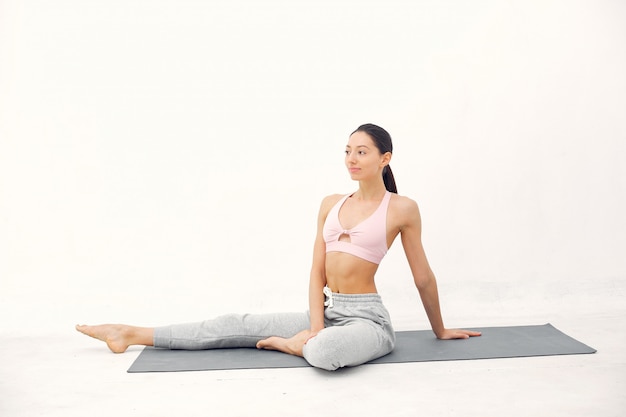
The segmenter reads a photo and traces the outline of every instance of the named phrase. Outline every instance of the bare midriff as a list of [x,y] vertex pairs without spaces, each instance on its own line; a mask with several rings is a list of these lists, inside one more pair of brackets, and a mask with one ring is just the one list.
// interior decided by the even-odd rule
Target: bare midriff
[[360,294],[377,293],[374,276],[378,268],[377,264],[362,259],[350,254],[341,252],[328,252],[326,255],[326,284],[334,293],[353,294]]

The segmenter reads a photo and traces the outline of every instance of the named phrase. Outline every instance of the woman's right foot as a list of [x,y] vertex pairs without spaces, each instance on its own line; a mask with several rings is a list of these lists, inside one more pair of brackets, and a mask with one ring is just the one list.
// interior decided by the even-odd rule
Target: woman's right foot
[[84,334],[105,342],[110,350],[115,353],[123,353],[133,343],[131,343],[133,336],[133,329],[131,326],[114,324],[106,324],[102,325],[93,326],[83,325],[76,325],[76,330]]

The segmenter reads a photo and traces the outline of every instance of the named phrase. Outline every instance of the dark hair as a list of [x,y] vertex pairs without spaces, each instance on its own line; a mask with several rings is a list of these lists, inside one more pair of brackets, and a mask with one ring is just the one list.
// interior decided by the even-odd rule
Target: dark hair
[[[390,134],[383,128],[373,124],[363,124],[356,129],[353,133],[359,132],[363,132],[369,135],[382,155],[388,152],[392,153],[393,147]],[[389,165],[384,167],[382,174],[384,183],[387,190],[397,194],[397,189],[392,171]]]

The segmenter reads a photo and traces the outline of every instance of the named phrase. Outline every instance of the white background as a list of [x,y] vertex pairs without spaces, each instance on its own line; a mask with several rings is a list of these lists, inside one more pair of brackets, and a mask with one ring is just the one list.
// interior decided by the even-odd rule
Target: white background
[[[521,311],[543,323],[573,312],[593,315],[623,305],[626,274],[626,167],[626,3],[619,1],[258,1],[0,1],[0,331],[4,334],[69,331],[76,322],[120,321],[148,325],[202,319],[224,312],[304,310],[307,306],[307,285],[318,204],[326,194],[352,192],[356,187],[343,168],[343,148],[350,132],[363,122],[374,122],[386,128],[394,139],[393,168],[400,193],[414,198],[421,207],[426,250],[439,282],[445,317],[449,325],[478,326],[503,321],[515,325]],[[426,328],[427,324],[398,240],[379,269],[378,286],[399,328]]]

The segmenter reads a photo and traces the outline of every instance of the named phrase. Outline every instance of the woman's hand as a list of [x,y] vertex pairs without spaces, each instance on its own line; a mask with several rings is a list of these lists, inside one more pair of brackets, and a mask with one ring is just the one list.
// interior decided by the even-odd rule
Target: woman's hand
[[436,335],[438,339],[446,340],[455,339],[467,339],[471,337],[481,336],[481,332],[467,330],[457,329],[444,329],[440,335]]
[[316,336],[319,332],[319,330],[317,331],[310,330],[306,330],[303,332],[308,332],[308,334],[304,343],[305,344],[311,339]]

